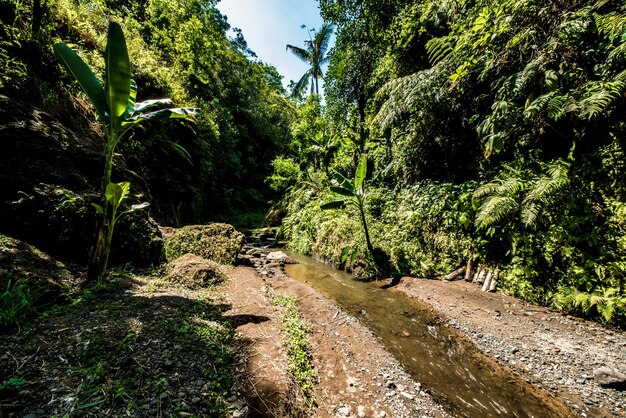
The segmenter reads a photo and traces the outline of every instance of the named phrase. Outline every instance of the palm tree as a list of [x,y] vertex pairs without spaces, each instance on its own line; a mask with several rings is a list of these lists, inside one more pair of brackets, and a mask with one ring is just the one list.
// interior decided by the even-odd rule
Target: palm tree
[[[309,40],[305,40],[305,44],[306,48],[302,48],[292,45],[287,44],[286,49],[302,60],[310,65],[310,67],[295,85],[292,94],[294,97],[301,96],[310,80],[310,93],[319,94],[319,78],[323,76],[322,65],[328,63],[329,57],[325,57],[333,30],[332,24],[324,23],[317,33],[314,28],[309,31]],[[311,37],[311,33],[315,33],[315,37]],[[307,28],[304,24],[302,27]]]

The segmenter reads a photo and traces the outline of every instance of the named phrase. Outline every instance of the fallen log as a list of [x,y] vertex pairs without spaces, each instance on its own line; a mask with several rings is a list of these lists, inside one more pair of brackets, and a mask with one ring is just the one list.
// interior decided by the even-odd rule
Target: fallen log
[[467,267],[463,266],[449,274],[440,278],[441,280],[446,281],[451,281],[458,278],[463,275],[464,271],[465,273],[466,268]]

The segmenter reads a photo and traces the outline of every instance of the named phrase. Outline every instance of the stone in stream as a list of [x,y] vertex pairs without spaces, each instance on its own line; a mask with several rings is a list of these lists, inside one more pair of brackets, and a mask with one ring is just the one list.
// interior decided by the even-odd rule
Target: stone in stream
[[287,264],[294,264],[297,262],[291,258],[281,251],[275,251],[267,254],[266,259],[271,262],[281,262]]

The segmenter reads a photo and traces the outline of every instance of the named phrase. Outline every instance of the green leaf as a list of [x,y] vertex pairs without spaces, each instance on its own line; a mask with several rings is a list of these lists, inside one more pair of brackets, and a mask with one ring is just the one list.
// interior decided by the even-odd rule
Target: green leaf
[[199,109],[195,108],[174,108],[170,109],[163,109],[151,112],[141,113],[136,112],[134,116],[126,119],[121,125],[124,129],[130,125],[146,120],[154,120],[177,119],[182,119],[195,120],[195,116],[199,113]]
[[135,113],[136,109],[136,105],[137,87],[136,82],[132,79],[131,78],[130,85],[130,93],[126,109],[124,113],[125,118],[126,117],[130,117]]
[[96,210],[99,214],[103,214],[104,212],[103,207],[99,205],[94,203],[91,203],[91,204]]
[[331,186],[330,189],[332,192],[345,196],[350,197],[354,197],[355,195],[354,191],[340,186]]
[[346,203],[346,202],[342,200],[338,200],[336,201],[332,201],[321,205],[319,209],[325,210],[332,209],[336,209],[345,207]]
[[122,182],[120,183],[109,183],[107,186],[105,195],[107,200],[114,206],[115,210],[124,202],[128,195],[130,188],[130,182]]
[[354,182],[354,186],[355,190],[361,189],[367,173],[367,156],[364,154],[362,154],[359,161],[355,174]]
[[53,48],[55,54],[72,74],[88,97],[95,109],[99,117],[104,118],[106,111],[106,102],[104,90],[100,81],[85,62],[69,47],[62,43],[56,43]]
[[131,91],[131,81],[129,57],[123,32],[119,24],[111,20],[109,24],[107,44],[105,52],[105,71],[106,75],[105,84],[105,97],[112,119],[120,117],[126,110],[128,104]]
[[353,188],[353,183],[338,172],[336,170],[333,174],[333,177],[339,187],[341,187],[352,190]]

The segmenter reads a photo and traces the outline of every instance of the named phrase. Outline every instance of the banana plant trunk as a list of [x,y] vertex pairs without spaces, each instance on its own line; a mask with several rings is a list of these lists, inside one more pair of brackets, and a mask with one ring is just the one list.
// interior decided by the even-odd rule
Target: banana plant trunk
[[369,253],[373,255],[373,247],[371,243],[368,229],[364,210],[362,202],[359,202],[359,209],[365,235],[367,248]]
[[104,154],[105,164],[101,187],[101,205],[103,209],[96,240],[96,244],[92,252],[88,268],[88,279],[97,279],[105,273],[107,267],[109,252],[111,241],[111,225],[110,206],[106,197],[106,189],[111,180],[113,151],[109,145],[114,138],[110,138],[115,134],[110,133],[105,148]]

